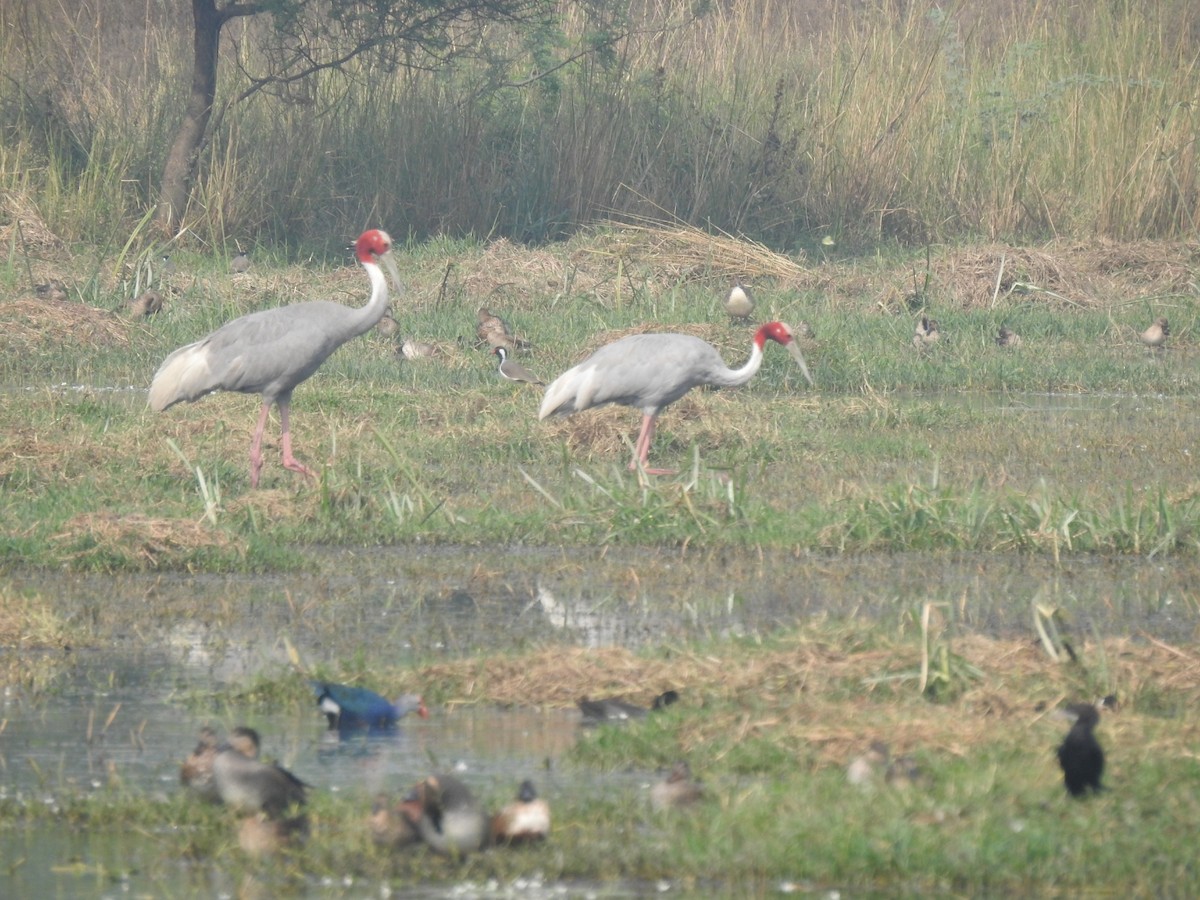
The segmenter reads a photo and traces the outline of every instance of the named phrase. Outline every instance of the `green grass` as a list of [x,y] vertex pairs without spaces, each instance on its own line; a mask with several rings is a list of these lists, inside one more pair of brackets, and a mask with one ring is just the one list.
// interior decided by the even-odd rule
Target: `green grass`
[[[651,460],[680,474],[643,480],[625,469],[638,414],[624,409],[585,412],[566,421],[537,421],[538,392],[500,381],[491,356],[473,348],[475,301],[466,293],[439,298],[447,247],[416,246],[400,260],[411,279],[409,294],[395,303],[403,334],[441,343],[442,358],[402,363],[392,341],[372,333],[343,347],[294,397],[293,431],[299,455],[322,473],[312,484],[278,466],[277,422],[268,427],[263,491],[248,491],[247,453],[257,399],[224,393],[156,415],[145,409],[143,389],[167,352],[250,309],[316,295],[360,303],[363,277],[347,268],[274,266],[263,258],[252,276],[233,281],[209,263],[181,261],[183,289],[160,315],[144,324],[99,318],[116,337],[100,340],[65,307],[62,321],[37,328],[15,319],[0,358],[4,452],[0,561],[99,570],[166,568],[259,570],[303,565],[303,545],[387,545],[412,542],[589,546],[606,543],[857,552],[932,550],[1160,555],[1195,553],[1200,520],[1192,466],[1194,423],[1181,399],[1200,388],[1194,343],[1197,298],[1186,291],[1148,303],[1075,307],[1008,299],[997,310],[958,306],[950,296],[935,308],[944,337],[930,354],[911,347],[913,313],[883,314],[871,295],[835,297],[759,288],[763,313],[808,320],[818,337],[804,348],[818,386],[808,389],[785,354],[769,345],[762,372],[741,391],[695,391],[663,414]],[[699,326],[734,365],[745,357],[749,330],[729,325],[717,307],[712,283],[670,284],[630,265],[645,290],[620,302],[597,294],[512,298],[498,306],[536,349],[522,360],[548,379],[577,361],[601,334],[654,321],[665,330]],[[449,259],[464,285],[484,273],[502,282],[507,273],[478,248],[459,245]],[[1135,338],[1153,309],[1170,310],[1172,348],[1152,355]],[[529,256],[544,261],[595,251],[602,236]],[[1003,351],[991,340],[1000,321],[1026,336],[1023,349]],[[849,285],[880,272],[868,261],[837,272]],[[519,251],[504,266],[525,266]]]

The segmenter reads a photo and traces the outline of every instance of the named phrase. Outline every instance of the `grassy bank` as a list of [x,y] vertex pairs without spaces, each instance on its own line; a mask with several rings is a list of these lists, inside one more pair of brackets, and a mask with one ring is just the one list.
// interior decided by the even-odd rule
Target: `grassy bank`
[[[231,279],[213,259],[182,254],[169,280],[167,309],[147,321],[120,314],[124,285],[111,281],[109,261],[79,257],[73,269],[53,268],[71,284],[72,300],[57,305],[19,296],[5,305],[0,380],[8,386],[2,410],[3,556],[7,563],[98,568],[260,569],[303,565],[296,549],[306,544],[478,543],[699,545],[850,552],[925,549],[1155,555],[1195,552],[1199,507],[1195,494],[1192,416],[1178,399],[1196,390],[1194,248],[1189,245],[947,249],[936,256],[800,266],[751,245],[695,244],[695,233],[616,230],[537,252],[507,244],[424,244],[401,256],[410,291],[395,307],[402,334],[438,344],[439,357],[405,362],[395,354],[399,338],[370,334],[341,349],[295,396],[293,430],[298,453],[322,475],[312,484],[278,467],[277,424],[269,426],[263,491],[248,490],[247,451],[257,409],[255,398],[221,394],[155,416],[146,409],[144,388],[164,355],[245,310],[323,296],[357,305],[366,293],[362,272],[344,265],[290,266],[260,259],[250,274]],[[771,352],[757,378],[742,391],[694,392],[665,412],[652,461],[681,471],[643,484],[624,468],[637,415],[624,407],[588,412],[563,421],[537,421],[538,391],[499,380],[492,356],[474,347],[475,307],[491,304],[534,346],[521,360],[548,380],[600,344],[632,329],[689,330],[715,343],[732,364],[746,357],[750,330],[730,324],[717,302],[733,270],[757,271],[761,316],[809,322],[816,336],[803,344],[818,387],[809,390],[785,353]],[[924,309],[940,319],[943,337],[932,353],[918,353],[910,342],[916,317]],[[1136,335],[1160,313],[1169,315],[1173,335],[1166,352],[1148,352]],[[1001,323],[1025,337],[1017,351],[995,346]]]

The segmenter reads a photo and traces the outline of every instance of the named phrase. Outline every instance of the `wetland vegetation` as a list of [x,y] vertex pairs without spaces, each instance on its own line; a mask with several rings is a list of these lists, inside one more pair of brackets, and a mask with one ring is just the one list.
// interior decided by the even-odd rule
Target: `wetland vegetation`
[[[142,217],[163,146],[165,110],[180,101],[174,53],[124,53],[141,71],[106,66],[115,19],[49,32],[40,5],[0,40],[64,34],[77,53],[3,54],[17,92],[0,107],[0,628],[6,696],[32,722],[62,695],[77,654],[160,640],[163,620],[197,621],[217,637],[249,619],[270,620],[273,640],[326,648],[313,668],[393,694],[417,688],[444,713],[477,705],[561,709],[587,693],[641,700],[678,687],[682,702],[631,728],[589,731],[551,765],[576,774],[655,770],[685,757],[707,786],[706,800],[682,816],[655,816],[637,792],[560,792],[550,842],[523,852],[486,852],[461,864],[373,849],[366,835],[367,796],[314,791],[309,847],[269,861],[242,858],[227,818],[176,793],[133,790],[112,769],[84,788],[41,768],[31,789],[0,793],[0,834],[11,883],[21,885],[22,847],[61,831],[65,860],[102,829],[130,834],[67,875],[100,893],[134,867],[169,885],[182,860],[202,895],[214,870],[266,881],[271,890],[336,894],[521,877],[643,891],[659,879],[700,895],[841,889],[888,893],[1195,894],[1196,751],[1196,594],[1181,577],[1147,601],[1173,610],[1169,640],[1103,590],[1071,598],[1012,595],[1014,629],[973,629],[975,594],[943,576],[952,567],[1044,567],[1071,583],[1074,565],[1197,567],[1200,529],[1195,454],[1200,246],[1196,242],[1196,9],[1182,2],[1090,8],[996,4],[986,24],[966,5],[889,5],[817,23],[773,3],[732,4],[631,36],[614,59],[577,66],[523,94],[469,69],[409,73],[361,97],[330,76],[308,98],[264,97],[231,110],[209,148],[183,233],[150,235]],[[601,582],[596,591],[683,617],[739,597],[718,578],[677,576],[718,566],[761,586],[763,570],[799,573],[778,604],[806,610],[776,628],[661,635],[634,648],[583,649],[552,624],[504,650],[462,643],[383,653],[357,636],[382,627],[375,608],[346,619],[321,606],[342,570],[371,558],[505,593],[515,617],[537,598],[539,572],[497,586],[525,552]],[[144,407],[148,380],[168,352],[244,312],[303,299],[362,303],[367,281],[339,247],[367,224],[391,229],[408,290],[392,304],[399,334],[371,333],[346,345],[295,393],[292,432],[315,481],[282,470],[270,427],[262,490],[249,490],[246,452],[258,402],[222,393],[156,416]],[[740,391],[695,391],[663,413],[654,460],[681,473],[652,479],[625,470],[637,413],[615,408],[539,423],[537,389],[500,380],[493,356],[474,346],[477,308],[500,312],[531,346],[518,360],[547,381],[608,339],[649,328],[697,333],[737,364],[748,353],[750,329],[730,322],[719,301],[736,276],[757,292],[757,315],[812,327],[803,344],[815,389],[772,347],[758,376]],[[270,708],[315,717],[297,666],[278,662],[170,700],[230,725]],[[1067,728],[1048,713],[1063,702],[1115,694],[1096,731],[1109,759],[1108,790],[1081,803],[1066,796],[1052,752]],[[910,786],[847,784],[846,765],[878,740],[916,760],[923,774]],[[467,603],[456,587],[405,587],[390,595],[388,614],[434,597]],[[818,576],[841,582],[844,608],[814,611],[800,594]],[[246,577],[256,596],[215,598],[199,586],[203,578]],[[873,589],[821,565],[851,559],[878,569]],[[170,19],[148,23],[145,47],[172,48],[181,40]],[[149,285],[167,298],[156,316],[132,316],[127,304]],[[938,319],[941,340],[922,352],[911,340],[920,315]],[[1165,349],[1148,350],[1138,335],[1159,316],[1171,322]],[[383,145],[401,159],[381,185],[368,159]],[[227,263],[237,243],[253,245],[251,269],[233,277]],[[436,358],[401,359],[402,338],[434,343]],[[278,574],[312,579],[298,590],[261,586]],[[646,553],[617,575],[608,564],[623,553]],[[56,579],[90,580],[82,601]],[[1021,346],[997,346],[1001,325],[1021,336]],[[57,278],[66,299],[34,295]],[[900,570],[911,591],[889,605]]]

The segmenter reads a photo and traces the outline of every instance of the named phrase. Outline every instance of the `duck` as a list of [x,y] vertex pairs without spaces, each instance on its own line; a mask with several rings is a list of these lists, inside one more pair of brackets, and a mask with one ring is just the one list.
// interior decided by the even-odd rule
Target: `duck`
[[921,352],[926,352],[941,339],[938,321],[923,314],[915,327],[913,339],[913,345]]
[[885,782],[892,788],[903,791],[913,787],[928,787],[928,776],[913,757],[906,755],[902,755],[894,758],[889,762],[885,771]]
[[483,807],[464,783],[452,775],[442,774],[429,777],[416,784],[406,799],[405,814],[423,842],[439,855],[460,858],[485,847],[490,835],[490,820]]
[[436,345],[428,342],[419,341],[410,338],[403,341],[397,351],[398,355],[407,360],[413,360],[438,356],[440,352]]
[[881,772],[888,764],[890,755],[889,747],[881,741],[873,741],[864,753],[854,758],[847,768],[847,779],[850,784],[860,787],[865,787],[873,784]]
[[1009,329],[1005,326],[1000,326],[996,340],[997,345],[1003,348],[1017,349],[1022,345],[1022,340],[1019,335]]
[[182,784],[201,799],[215,804],[221,801],[212,776],[212,765],[220,743],[216,731],[209,726],[204,726],[200,731],[198,743],[195,748],[183,762],[180,769],[180,780]]
[[368,827],[374,843],[382,848],[394,850],[419,842],[420,838],[416,825],[422,813],[419,801],[414,798],[403,798],[398,800],[386,794],[379,794],[374,799],[368,822]]
[[[212,776],[222,803],[240,813],[249,814],[265,813],[269,818],[280,818],[288,809],[305,804],[308,785],[287,770],[276,764],[263,762],[255,757],[247,756],[234,741],[228,741],[218,748],[212,762]],[[234,740],[240,742],[252,743],[255,748],[259,747],[258,733],[252,729],[242,727]]]
[[49,302],[64,302],[68,299],[68,295],[65,283],[61,279],[55,278],[51,278],[47,282],[39,284],[35,286],[35,294],[41,300]]
[[652,785],[650,789],[650,800],[652,809],[657,812],[691,805],[703,798],[703,786],[693,780],[689,764],[685,761],[679,761],[674,765],[665,779]]
[[260,812],[242,817],[239,822],[238,833],[238,843],[240,848],[247,856],[262,857],[273,855],[289,847],[301,844],[307,838],[309,829],[308,820],[304,814],[285,819],[273,818],[264,813]]
[[[222,802],[213,777],[213,762],[222,744],[214,728],[207,725],[201,728],[197,745],[181,765],[180,782],[199,798],[208,802],[217,803]],[[257,759],[259,752],[258,733],[250,728],[238,727],[231,732],[226,742],[228,746],[250,759]]]
[[1168,321],[1165,317],[1158,317],[1141,335],[1141,340],[1147,347],[1153,350],[1162,350],[1165,346],[1166,340],[1170,333]]
[[1101,781],[1105,765],[1105,754],[1093,732],[1099,721],[1099,712],[1095,705],[1088,703],[1070,704],[1062,710],[1062,714],[1073,720],[1073,724],[1057,750],[1058,761],[1063,772],[1065,786],[1070,796],[1079,798],[1103,790]]
[[734,285],[730,289],[723,302],[725,310],[733,320],[748,321],[755,308],[755,302],[749,288],[741,283],[740,279],[735,279]]
[[651,711],[659,711],[679,700],[679,693],[674,690],[668,690],[655,697],[649,709],[642,707],[619,698],[589,699],[585,697],[576,702],[583,717],[582,725],[597,725],[607,723],[622,723],[630,720],[643,718]]
[[506,321],[485,307],[480,307],[477,311],[477,346],[503,347],[510,351],[530,348],[529,342],[516,337]]
[[395,335],[399,328],[399,324],[390,312],[386,312],[375,325],[375,329],[381,336],[388,337]]
[[157,290],[149,288],[129,303],[129,313],[136,317],[148,317],[157,313],[162,309],[164,300],[162,294]]
[[548,803],[538,796],[533,782],[527,778],[520,784],[516,799],[504,806],[491,820],[491,842],[498,845],[510,845],[540,841],[547,837],[550,827],[550,811]]
[[544,387],[544,382],[518,362],[508,359],[508,350],[503,346],[494,347],[493,353],[499,357],[500,361],[498,369],[499,373],[504,379],[515,382],[527,383]]
[[429,712],[420,695],[414,694],[404,694],[394,702],[367,688],[314,680],[310,682],[316,696],[318,707],[326,716],[329,728],[341,731],[366,730],[379,731],[394,728],[399,721],[411,712],[416,712],[420,718],[429,718]]

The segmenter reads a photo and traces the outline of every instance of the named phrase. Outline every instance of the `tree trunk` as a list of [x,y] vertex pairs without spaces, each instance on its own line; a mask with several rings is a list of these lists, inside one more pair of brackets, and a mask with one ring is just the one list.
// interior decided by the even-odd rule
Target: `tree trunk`
[[162,175],[159,200],[153,223],[164,234],[170,236],[176,231],[188,200],[198,161],[198,157],[212,113],[216,89],[220,33],[225,17],[216,5],[216,0],[192,0],[194,22],[192,86],[185,113],[167,156]]

